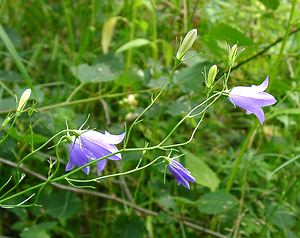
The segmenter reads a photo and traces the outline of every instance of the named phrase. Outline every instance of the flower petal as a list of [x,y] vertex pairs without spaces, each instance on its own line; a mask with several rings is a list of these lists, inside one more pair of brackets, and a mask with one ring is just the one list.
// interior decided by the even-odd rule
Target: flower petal
[[178,185],[182,184],[185,187],[189,189],[190,189],[190,187],[188,181],[177,171],[179,170],[177,170],[169,164],[168,167],[169,170],[175,178],[176,178],[177,182]]
[[261,107],[269,106],[274,104],[277,102],[275,98],[271,95],[267,93],[263,92],[259,92],[261,93],[257,93],[251,97],[236,95],[230,97],[231,101],[235,106],[239,106],[241,104],[245,104],[243,103],[256,105],[258,106]]
[[98,169],[98,173],[100,173],[105,167],[106,163],[106,159],[102,160],[100,160],[97,164]]
[[[94,156],[95,159],[97,159],[110,154],[118,151],[117,147],[114,145],[107,144],[103,143],[95,143],[95,141],[90,139],[83,136],[81,136],[81,141],[83,146],[89,150]],[[114,160],[118,160],[122,159],[121,154],[119,153],[109,157],[108,159]]]
[[108,133],[110,132],[105,131],[105,136],[107,140],[108,143],[111,144],[118,144],[122,142],[124,138],[126,133],[125,132],[119,135],[115,135]]
[[262,92],[266,90],[269,84],[269,77],[267,76],[265,80],[260,85],[256,86],[257,85],[253,85],[250,87],[254,89],[258,92]]
[[73,169],[74,169],[75,165],[71,160],[69,160],[65,168],[65,171],[69,171]]
[[262,125],[265,119],[264,113],[262,109],[260,107],[256,107],[252,109],[252,113],[259,119],[261,125]]
[[118,144],[124,139],[125,135],[125,133],[123,133],[119,135],[115,135],[108,133],[110,132],[105,131],[105,134],[103,134],[99,132],[91,130],[86,130],[81,133],[81,137],[84,137],[96,143],[107,144]]
[[172,160],[171,163],[174,168],[175,169],[176,169],[178,173],[184,177],[187,181],[194,182],[196,181],[194,177],[192,176],[190,171],[189,171],[181,165],[178,161],[174,160]]
[[264,113],[262,109],[254,103],[252,102],[246,101],[248,100],[243,101],[239,100],[241,101],[235,102],[237,103],[236,105],[246,110],[246,114],[255,114],[255,115],[259,120],[262,125],[265,119]]
[[[90,160],[88,159],[92,157],[92,155],[86,148],[82,147],[81,147],[79,143],[75,141],[74,143],[69,145],[69,149],[70,159],[65,169],[67,171],[68,171],[74,168],[75,166],[80,167],[88,163],[89,163]],[[89,174],[90,168],[89,166],[86,167],[82,169],[86,174]]]

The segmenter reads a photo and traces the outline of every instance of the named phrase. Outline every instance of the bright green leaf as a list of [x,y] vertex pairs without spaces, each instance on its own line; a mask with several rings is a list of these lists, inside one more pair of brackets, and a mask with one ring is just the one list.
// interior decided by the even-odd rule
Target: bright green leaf
[[214,191],[219,185],[220,181],[217,175],[205,162],[195,155],[187,151],[186,156],[186,166],[187,168],[192,174],[196,179],[197,184],[199,184],[208,187],[212,191]]
[[151,42],[149,40],[141,38],[137,39],[136,39],[128,42],[123,45],[118,49],[117,49],[116,53],[120,53],[127,50],[134,48],[136,48],[151,44]]
[[25,228],[23,232],[21,234],[21,238],[50,238],[50,236],[46,231],[46,230],[36,227],[31,227],[33,228]]

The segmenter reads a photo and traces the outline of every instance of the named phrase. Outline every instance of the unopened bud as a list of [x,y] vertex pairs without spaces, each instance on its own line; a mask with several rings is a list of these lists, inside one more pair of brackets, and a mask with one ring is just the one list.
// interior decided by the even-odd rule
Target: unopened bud
[[229,66],[233,66],[234,63],[236,59],[238,52],[237,44],[234,45],[230,48],[229,46],[229,57],[228,55],[229,59],[228,57],[229,62]]
[[21,111],[22,109],[23,108],[30,97],[31,93],[31,89],[26,89],[21,96],[19,102],[17,109],[17,111]]
[[180,61],[185,55],[190,48],[191,48],[195,41],[197,37],[197,29],[192,29],[192,30],[188,32],[184,39],[179,47],[179,48],[176,55],[176,59]]
[[216,65],[213,65],[209,70],[207,78],[205,84],[206,82],[206,86],[209,88],[211,88],[213,84],[215,79],[218,72],[218,69]]

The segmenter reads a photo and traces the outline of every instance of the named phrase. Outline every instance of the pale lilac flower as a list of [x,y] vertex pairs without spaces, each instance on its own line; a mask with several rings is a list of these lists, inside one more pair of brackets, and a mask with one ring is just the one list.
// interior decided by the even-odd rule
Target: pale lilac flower
[[174,159],[172,159],[167,166],[172,175],[174,176],[177,181],[178,186],[179,185],[181,184],[185,187],[189,189],[190,189],[189,182],[193,182],[192,183],[196,181],[194,177],[192,176],[190,171],[189,171],[185,168],[177,161]]
[[[81,136],[73,139],[73,143],[69,144],[69,149],[70,159],[65,169],[67,171],[73,170],[75,166],[80,167],[88,163],[92,160],[98,159],[102,157],[118,151],[117,147],[114,145],[121,143],[125,136],[125,132],[119,135],[113,135],[106,131],[105,130],[105,134],[96,131],[90,130],[86,130],[84,131],[80,131],[77,133]],[[104,168],[106,164],[106,159],[102,159],[97,162],[98,168],[98,172],[101,172]],[[112,160],[118,160],[123,159],[119,153],[106,158]],[[89,174],[90,169],[89,165],[82,170],[87,174]]]
[[250,87],[241,86],[235,87],[230,91],[229,96],[230,101],[236,106],[237,106],[246,110],[246,114],[252,114],[252,113],[257,117],[261,124],[263,124],[265,117],[262,108],[263,107],[272,105],[276,103],[276,100],[271,94],[264,92],[267,88],[269,83],[269,77],[267,76],[263,83],[257,86],[253,85]]

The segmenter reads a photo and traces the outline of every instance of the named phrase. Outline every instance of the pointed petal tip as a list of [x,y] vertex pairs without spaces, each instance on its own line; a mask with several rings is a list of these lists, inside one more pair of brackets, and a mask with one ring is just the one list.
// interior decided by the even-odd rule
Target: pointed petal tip
[[108,160],[105,159],[103,160],[98,161],[97,165],[98,169],[98,174],[100,174],[102,172],[106,165],[106,161]]
[[82,169],[85,174],[89,175],[90,169],[89,165],[88,167],[86,167],[83,169]]
[[105,131],[105,134],[104,134],[109,144],[117,144],[121,143],[124,139],[126,134],[126,132],[124,132],[118,135],[114,135],[110,133],[107,131]]

